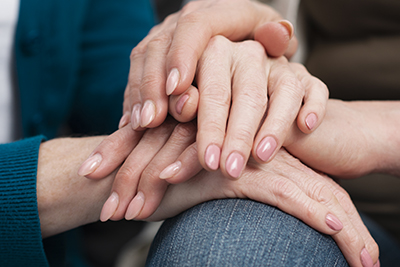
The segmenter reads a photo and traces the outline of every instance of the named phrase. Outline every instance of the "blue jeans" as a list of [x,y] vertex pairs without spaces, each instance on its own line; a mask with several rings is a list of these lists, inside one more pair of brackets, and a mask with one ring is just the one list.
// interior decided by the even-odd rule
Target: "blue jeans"
[[[316,231],[297,219],[273,207],[249,200],[233,199],[226,199],[207,202],[194,207],[175,217],[164,222],[152,244],[147,261],[146,266],[257,266],[348,266],[347,262],[332,238]],[[378,226],[367,218],[363,217],[364,222],[367,226],[380,247],[380,259],[382,266],[398,266],[400,261],[400,246]]]
[[199,205],[171,219],[166,220],[153,242],[146,265],[147,266],[258,266],[348,266],[347,262],[332,238],[316,231],[297,219],[273,207],[249,200],[233,199],[226,199],[207,202]]

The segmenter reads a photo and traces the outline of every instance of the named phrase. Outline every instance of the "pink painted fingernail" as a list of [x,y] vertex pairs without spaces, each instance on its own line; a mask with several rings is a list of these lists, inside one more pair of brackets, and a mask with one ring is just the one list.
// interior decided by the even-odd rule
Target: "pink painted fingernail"
[[177,86],[180,78],[180,74],[177,68],[173,68],[170,72],[168,78],[167,77],[166,88],[166,93],[167,95],[171,95],[173,93]]
[[209,145],[205,153],[205,162],[208,167],[212,170],[217,170],[219,166],[220,152],[220,148],[217,146],[213,144],[211,145]]
[[375,267],[380,267],[380,260],[378,258],[378,260],[374,266]]
[[178,173],[180,171],[182,164],[180,161],[176,161],[168,166],[160,173],[159,178],[162,179],[167,179],[172,177]]
[[140,190],[130,203],[125,215],[125,219],[127,220],[131,220],[137,217],[142,209],[144,205],[145,198],[143,193]]
[[140,118],[141,104],[135,104],[132,110],[131,124],[133,129],[137,129],[140,125]]
[[294,28],[291,22],[287,20],[280,20],[282,21],[278,21],[278,23],[285,27],[287,29],[290,40],[293,37],[294,33]]
[[183,107],[187,100],[189,99],[189,95],[187,94],[184,95],[180,98],[176,104],[176,111],[179,115],[180,114],[182,113]]
[[256,151],[257,156],[263,161],[267,162],[270,158],[274,152],[277,146],[277,143],[273,137],[269,136],[265,138],[259,143],[259,144]]
[[315,126],[317,122],[317,117],[315,113],[313,113],[309,114],[306,118],[305,123],[306,121],[306,125],[309,130],[312,130]]
[[373,267],[373,265],[374,265],[371,257],[369,253],[366,249],[367,248],[364,248],[361,253],[361,261],[363,266],[366,267]]
[[102,156],[100,154],[96,153],[88,158],[81,166],[78,171],[78,175],[82,176],[86,176],[94,172],[100,165],[102,160]]
[[343,228],[343,224],[341,222],[337,217],[332,214],[328,214],[326,217],[326,223],[331,229],[335,231],[339,231]]
[[244,159],[242,155],[237,152],[232,152],[228,157],[226,161],[226,170],[228,174],[234,178],[239,178],[243,168],[244,164]]
[[146,127],[147,126],[154,120],[156,111],[155,104],[150,100],[146,100],[143,107],[141,114],[140,126],[142,127]]
[[130,118],[129,119],[130,115],[129,112],[125,112],[123,116],[122,116],[120,121],[119,124],[118,128],[120,129],[126,126],[129,122]]
[[100,219],[102,222],[106,222],[108,220],[113,216],[117,209],[119,204],[119,197],[117,193],[115,192],[113,192],[107,200],[103,206],[100,217]]

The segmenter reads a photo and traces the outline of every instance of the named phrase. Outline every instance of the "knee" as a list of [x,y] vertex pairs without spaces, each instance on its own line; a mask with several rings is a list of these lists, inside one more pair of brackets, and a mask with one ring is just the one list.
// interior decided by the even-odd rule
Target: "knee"
[[[207,202],[196,206],[189,210],[173,218],[167,220],[160,229],[153,243],[148,259],[148,266],[261,266],[289,266],[294,265],[303,266],[302,262],[308,263],[312,260],[318,262],[317,266],[330,266],[330,260],[343,262],[343,267],[347,264],[342,254],[332,239],[312,229],[297,219],[271,206],[249,200],[237,199],[226,199]],[[328,253],[332,257],[327,257]]]

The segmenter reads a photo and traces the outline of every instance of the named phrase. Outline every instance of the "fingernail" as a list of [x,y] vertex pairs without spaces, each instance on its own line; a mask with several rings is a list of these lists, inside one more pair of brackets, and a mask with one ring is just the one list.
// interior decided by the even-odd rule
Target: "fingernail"
[[335,231],[339,231],[343,228],[343,224],[341,222],[337,217],[332,214],[328,214],[326,217],[326,223],[331,229]]
[[166,88],[166,93],[167,95],[171,95],[173,93],[177,86],[180,78],[180,74],[177,68],[173,68],[170,72],[168,78],[167,77]]
[[377,262],[374,266],[375,267],[380,267],[380,262],[379,258]]
[[140,125],[140,116],[141,104],[135,104],[132,110],[132,115],[131,119],[132,127],[133,129],[137,129]]
[[293,36],[294,32],[294,28],[291,22],[287,20],[282,20],[277,22],[279,23],[287,29],[290,40]]
[[108,220],[113,216],[117,209],[119,202],[119,197],[117,193],[115,192],[113,192],[107,200],[103,206],[100,217],[100,219],[102,222],[106,222]]
[[137,217],[137,216],[140,212],[142,209],[144,205],[144,199],[145,201],[144,195],[140,190],[130,203],[125,215],[125,219],[128,220],[132,220]]
[[156,110],[155,105],[152,100],[146,100],[143,107],[141,114],[141,118],[140,125],[141,127],[145,127],[149,125],[154,119]]
[[212,170],[217,170],[219,166],[220,152],[220,148],[217,146],[213,144],[211,145],[209,145],[205,153],[205,162],[208,167]]
[[176,161],[168,166],[160,173],[159,178],[162,179],[167,179],[172,177],[178,173],[180,171],[182,164],[180,161]]
[[122,116],[120,121],[119,124],[118,128],[120,129],[124,127],[129,123],[129,118],[130,120],[129,115],[130,115],[129,112],[125,112],[123,116]]
[[86,176],[92,173],[99,167],[102,160],[102,156],[100,154],[96,153],[88,158],[81,166],[78,171],[78,175],[82,176]]
[[270,158],[274,152],[277,146],[277,143],[273,137],[267,136],[269,137],[264,138],[259,144],[256,151],[257,156],[263,161],[267,162]]
[[370,255],[366,249],[367,248],[364,248],[361,253],[361,261],[363,266],[366,267],[373,267],[373,263],[372,259]]
[[189,95],[187,94],[184,95],[180,98],[176,104],[176,111],[179,115],[180,114],[182,113],[183,107],[187,100],[189,99]]
[[309,114],[306,118],[305,123],[306,121],[306,125],[309,130],[312,130],[316,124],[317,122],[317,117],[315,113],[313,113]]
[[226,170],[228,174],[234,178],[239,178],[243,168],[244,164],[244,159],[242,155],[237,152],[232,152],[228,157],[226,161]]

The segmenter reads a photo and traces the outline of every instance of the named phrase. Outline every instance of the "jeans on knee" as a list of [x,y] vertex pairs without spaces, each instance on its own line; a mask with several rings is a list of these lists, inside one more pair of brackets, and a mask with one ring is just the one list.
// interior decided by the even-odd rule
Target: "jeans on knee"
[[173,218],[166,220],[160,229],[151,247],[146,266],[263,266],[348,266],[347,262],[334,241],[331,237],[320,233],[311,228],[299,220],[273,207],[250,200],[236,199],[225,199],[211,201],[198,205]]

